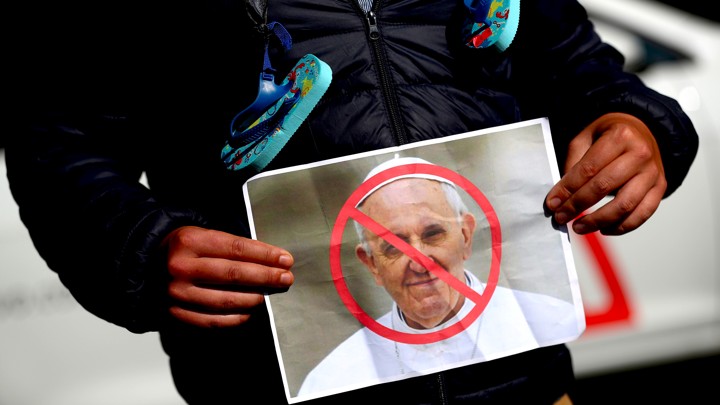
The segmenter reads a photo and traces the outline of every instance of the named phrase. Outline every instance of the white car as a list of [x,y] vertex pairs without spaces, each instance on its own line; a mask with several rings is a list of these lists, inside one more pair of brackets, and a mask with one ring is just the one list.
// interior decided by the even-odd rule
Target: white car
[[[684,184],[661,205],[657,213],[643,226],[630,234],[617,237],[571,236],[588,322],[587,332],[578,340],[570,343],[578,378],[589,377],[637,367],[720,353],[720,259],[716,250],[720,243],[720,213],[716,211],[720,197],[720,60],[720,23],[683,13],[654,1],[632,0],[583,0],[602,37],[626,55],[629,69],[638,69],[643,80],[655,89],[678,100],[691,117],[700,136],[700,150]],[[25,405],[174,405],[183,403],[173,386],[166,358],[156,333],[136,335],[97,318],[80,307],[38,256],[19,218],[8,188],[5,174],[4,153],[0,148],[0,404]]]

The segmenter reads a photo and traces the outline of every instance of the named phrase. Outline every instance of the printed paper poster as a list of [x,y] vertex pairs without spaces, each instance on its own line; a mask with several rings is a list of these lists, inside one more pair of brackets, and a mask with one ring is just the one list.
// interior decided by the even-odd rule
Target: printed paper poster
[[585,329],[584,314],[566,226],[556,227],[543,214],[543,198],[560,177],[546,118],[258,174],[243,185],[253,238],[289,249],[295,257],[295,283],[287,293],[268,295],[266,301],[289,404],[485,361],[576,339]]

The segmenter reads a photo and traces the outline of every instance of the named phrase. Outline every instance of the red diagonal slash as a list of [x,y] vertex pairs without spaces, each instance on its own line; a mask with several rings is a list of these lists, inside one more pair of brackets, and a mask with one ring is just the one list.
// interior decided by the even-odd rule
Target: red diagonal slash
[[353,209],[350,214],[352,218],[371,231],[394,246],[417,263],[418,263],[466,297],[477,303],[482,299],[481,295],[475,291],[466,284],[462,282],[441,267],[434,261],[369,217],[358,209]]

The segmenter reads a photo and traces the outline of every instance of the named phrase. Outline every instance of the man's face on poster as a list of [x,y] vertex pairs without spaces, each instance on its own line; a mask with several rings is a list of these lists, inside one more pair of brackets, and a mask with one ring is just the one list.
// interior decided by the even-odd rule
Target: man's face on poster
[[[443,269],[464,283],[464,262],[469,258],[472,248],[472,237],[475,227],[475,218],[469,213],[461,215],[450,205],[439,181],[417,178],[408,178],[394,181],[377,190],[364,201],[361,210],[368,216],[439,265]],[[462,306],[464,297],[437,276],[411,259],[399,249],[377,235],[365,230],[365,236],[370,252],[366,252],[361,243],[356,249],[357,256],[370,270],[377,284],[385,288],[404,314],[409,326],[421,329],[434,327],[453,316]]]

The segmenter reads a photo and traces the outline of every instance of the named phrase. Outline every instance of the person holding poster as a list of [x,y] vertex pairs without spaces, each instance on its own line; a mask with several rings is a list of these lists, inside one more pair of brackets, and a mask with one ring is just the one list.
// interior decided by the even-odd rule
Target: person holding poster
[[[384,337],[364,327],[339,345],[309,373],[299,391],[299,396],[313,395],[324,391],[332,393],[347,386],[400,378],[446,367],[491,360],[504,355],[545,345],[549,342],[566,341],[577,337],[585,327],[572,303],[551,296],[498,286],[492,291],[486,291],[486,285],[464,266],[472,253],[476,220],[463,201],[455,184],[443,177],[420,172],[394,177],[373,188],[359,200],[357,208],[409,246],[405,247],[383,235],[378,235],[355,223],[360,243],[356,247],[357,258],[366,266],[378,286],[382,286],[393,299],[393,309],[377,320],[379,324],[398,332],[412,334],[449,333],[439,341],[421,344],[409,344]],[[489,302],[480,316],[458,333],[451,333],[449,327],[461,323],[478,303],[464,296],[461,289],[443,280],[441,272],[452,276],[455,282],[469,287],[479,296],[490,294]],[[419,158],[399,157],[384,162],[372,170],[365,180],[384,170],[402,165],[431,163]],[[413,249],[437,265],[432,271],[413,259],[405,251]]]
[[[101,319],[135,333],[158,332],[178,391],[188,404],[288,403],[266,303],[267,295],[293,291],[293,264],[305,259],[287,248],[252,238],[242,186],[259,173],[547,117],[562,178],[532,205],[548,207],[548,218],[579,233],[625,234],[641,226],[683,182],[698,150],[698,134],[678,102],[647,87],[635,74],[623,70],[623,56],[600,38],[578,0],[487,1],[351,0],[210,0],[194,2],[65,2],[49,1],[13,2],[9,12],[24,41],[10,41],[5,56],[9,88],[6,92],[7,176],[22,219],[40,255],[83,307]],[[319,398],[316,403],[374,403],[379,399],[400,398],[411,404],[449,402],[551,404],[568,396],[575,378],[568,346],[555,344],[488,361]],[[281,149],[268,147],[276,134],[292,136]],[[594,212],[585,212],[609,196],[614,197]],[[260,154],[263,165],[244,163]],[[333,187],[332,179],[315,187]],[[311,90],[318,84],[323,97]]]

